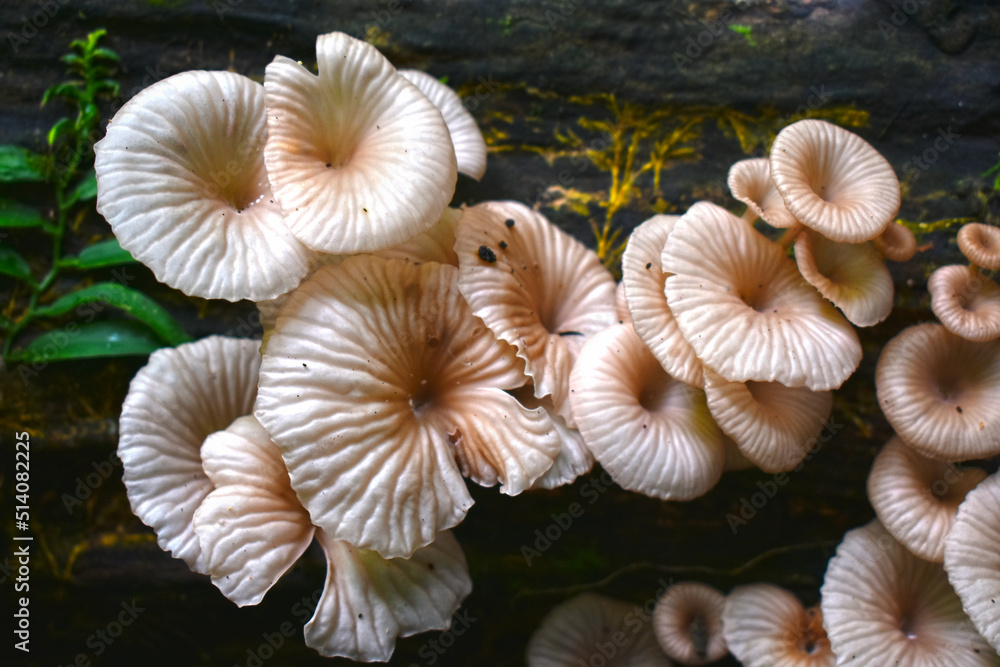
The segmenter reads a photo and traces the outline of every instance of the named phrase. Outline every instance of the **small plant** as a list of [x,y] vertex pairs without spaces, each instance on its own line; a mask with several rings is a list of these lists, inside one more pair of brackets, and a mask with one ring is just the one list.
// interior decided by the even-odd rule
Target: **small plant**
[[[73,257],[64,255],[65,241],[93,211],[97,190],[93,161],[93,145],[100,136],[100,101],[118,97],[121,87],[114,77],[120,57],[112,50],[97,45],[106,32],[100,29],[70,44],[71,51],[62,57],[72,78],[49,88],[42,98],[42,107],[58,99],[76,110],[75,116],[62,117],[47,133],[48,152],[43,155],[15,145],[0,145],[0,185],[43,183],[51,187],[52,203],[46,215],[38,207],[0,196],[0,273],[16,281],[8,302],[0,312],[0,328],[5,334],[2,352],[4,362],[26,362],[18,368],[24,381],[38,372],[38,365],[54,360],[90,357],[146,354],[165,345],[176,345],[191,339],[169,313],[144,294],[127,286],[124,273],[114,273],[114,281],[93,282],[89,271],[135,262],[114,238],[91,244]],[[47,236],[51,251],[50,259],[31,262],[7,242],[12,230]],[[94,319],[107,305],[125,312],[135,319]],[[21,347],[15,347],[31,324],[44,330]],[[56,326],[57,319],[73,313],[85,321]],[[79,277],[70,281],[57,281],[68,270]],[[31,247],[45,246],[32,238]]]

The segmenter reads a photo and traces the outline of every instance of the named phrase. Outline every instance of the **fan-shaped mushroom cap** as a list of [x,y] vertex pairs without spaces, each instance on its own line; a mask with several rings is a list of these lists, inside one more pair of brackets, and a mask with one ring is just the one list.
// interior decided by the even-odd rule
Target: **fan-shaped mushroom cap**
[[952,526],[958,507],[968,492],[987,476],[984,470],[977,468],[958,469],[954,465],[929,459],[909,447],[899,437],[893,437],[882,449],[875,459],[867,483],[869,499],[883,525],[894,537],[916,555],[927,560],[940,563],[944,559],[945,538]]
[[962,609],[961,601],[950,586],[941,565],[920,559],[896,541],[876,519],[847,533],[828,566],[821,592],[823,620],[832,649],[838,657],[838,664],[952,667],[956,665],[971,667],[997,664],[997,657],[977,632]]
[[628,308],[624,284],[623,282],[619,282],[615,291],[615,302],[617,318],[620,323],[632,323],[632,317]]
[[734,588],[726,598],[722,616],[725,639],[730,650],[744,667],[833,667],[836,660],[822,624],[822,613],[817,606],[806,610],[793,594],[779,587],[768,584],[751,584]]
[[615,281],[594,252],[559,229],[538,213],[516,202],[487,202],[466,209],[457,231],[456,249],[460,266],[458,285],[474,314],[483,320],[497,338],[514,346],[525,363],[525,373],[533,379],[537,397],[551,395],[555,409],[574,427],[567,398],[570,372],[577,354],[588,337],[618,321],[614,301]]
[[376,251],[397,245],[434,225],[451,199],[457,178],[455,154],[445,122],[435,105],[394,69],[375,47],[339,32],[317,37],[318,76],[294,61],[279,55],[266,67],[265,85],[269,134],[263,154],[275,196],[293,233],[310,248],[334,254]]
[[213,336],[179,346],[155,351],[132,380],[120,414],[118,455],[123,464],[123,479],[133,512],[156,532],[158,544],[197,572],[205,572],[205,560],[193,527],[193,517],[198,506],[214,487],[202,467],[201,448],[206,437],[229,426],[236,418],[251,411],[256,393],[259,363],[258,341]]
[[652,621],[657,641],[668,656],[685,665],[703,665],[720,659],[728,653],[723,635],[722,614],[726,596],[712,586],[696,582],[683,582],[670,587],[656,603]]
[[672,378],[657,364],[649,351],[629,325],[619,324],[604,330],[587,341],[572,372],[570,383],[572,410],[584,441],[613,480],[624,488],[662,499],[687,500],[704,494],[715,485],[722,473],[725,460],[724,436],[713,421],[705,404],[704,392]]
[[1000,228],[980,223],[967,223],[958,231],[957,240],[960,250],[970,262],[980,267],[990,270],[1000,270]]
[[666,277],[661,268],[661,255],[674,225],[680,216],[656,215],[641,224],[631,233],[622,258],[623,285],[636,332],[663,367],[671,376],[700,389],[704,382],[701,362],[697,357],[694,350],[681,333],[667,303],[663,288]]
[[888,224],[881,234],[872,240],[873,247],[888,260],[898,262],[906,262],[916,254],[917,248],[916,239],[912,231],[903,225],[895,222]]
[[861,360],[861,346],[851,325],[800,276],[793,262],[785,256],[781,247],[767,240],[750,226],[713,203],[699,202],[677,221],[662,254],[663,271],[670,274],[664,283],[667,301],[680,330],[704,364],[730,381],[778,382],[790,387],[806,386],[817,392],[841,386]]
[[980,342],[988,341],[1000,338],[1000,285],[987,277],[981,276],[976,268],[957,265],[941,266],[933,272],[928,280],[928,288],[931,298],[931,309],[949,331],[965,339]]
[[776,135],[769,156],[771,177],[787,208],[796,219],[834,241],[845,243],[860,243],[877,237],[894,218],[900,206],[900,186],[892,167],[879,152],[858,136],[826,121],[807,119],[789,125]]
[[777,383],[729,382],[709,369],[705,370],[705,391],[708,407],[719,428],[736,443],[740,451],[765,472],[787,471],[796,467],[807,454],[813,441],[830,415],[833,403],[832,392],[814,392],[804,387],[790,388]]
[[1000,452],[1000,342],[977,343],[965,340],[949,332],[939,324],[927,323],[906,328],[887,343],[881,353],[876,370],[876,386],[880,407],[893,428],[905,442],[926,456],[947,461],[958,461],[989,457]]
[[868,243],[858,244],[836,243],[815,232],[804,230],[797,238],[795,244],[795,257],[800,274],[826,298],[836,305],[853,324],[863,327],[872,326],[885,319],[892,310],[894,293],[892,278],[879,253]]
[[513,496],[528,487],[550,467],[559,450],[559,439],[545,410],[527,410],[505,391],[526,382],[512,348],[497,340],[470,311],[457,288],[456,268],[435,263],[416,265],[362,255],[318,272],[296,290],[281,313],[263,360],[255,414],[281,449],[294,488],[316,523],[333,538],[391,557],[406,556],[461,520],[472,503],[461,474],[487,487],[501,481],[504,492]]
[[439,221],[428,230],[417,235],[400,245],[387,249],[376,254],[387,259],[400,259],[418,264],[431,261],[458,267],[458,258],[454,249],[456,228],[463,213],[461,209],[447,208]]
[[733,197],[747,205],[749,210],[773,227],[782,228],[791,228],[800,224],[785,206],[784,202],[771,180],[769,162],[767,158],[740,160],[731,166],[728,177],[728,185]]
[[980,634],[1000,653],[1000,606],[996,603],[1000,595],[1000,475],[994,474],[970,491],[959,507],[953,527],[945,538],[944,565],[949,581],[962,601],[962,605]]
[[559,452],[551,468],[533,483],[531,489],[552,489],[570,483],[581,475],[591,471],[595,459],[578,430],[568,426],[563,418],[556,413],[550,397],[536,398],[532,384],[528,383],[522,387],[509,391],[518,401],[522,405],[529,409],[541,408],[545,410],[550,418],[561,443]]
[[563,667],[580,664],[602,664],[606,667],[670,667],[672,663],[661,651],[642,608],[631,604],[591,593],[583,593],[553,608],[546,616],[529,641],[526,658],[528,667]]
[[472,116],[465,107],[456,92],[434,77],[418,70],[400,70],[399,74],[416,86],[440,111],[448,128],[455,152],[458,172],[465,174],[477,180],[481,179],[485,172],[487,160],[487,147],[481,132]]
[[194,527],[205,559],[206,571],[223,594],[239,606],[256,605],[274,583],[290,568],[310,544],[315,530],[307,512],[293,492],[280,451],[254,417],[244,416],[234,421],[227,429],[208,435],[202,447],[202,458],[205,472],[215,487],[202,502],[194,515]]
[[163,79],[142,91],[123,106],[109,124],[105,138],[95,144],[95,168],[98,186],[97,209],[108,221],[123,248],[152,270],[157,279],[192,296],[232,300],[266,300],[294,288],[307,271],[306,250],[288,229],[273,196],[261,152],[267,135],[263,86],[243,76],[228,72],[189,71]]

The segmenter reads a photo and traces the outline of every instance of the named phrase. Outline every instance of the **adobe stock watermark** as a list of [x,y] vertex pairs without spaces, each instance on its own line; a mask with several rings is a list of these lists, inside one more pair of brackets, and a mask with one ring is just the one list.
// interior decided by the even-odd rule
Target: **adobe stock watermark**
[[372,19],[362,24],[356,21],[346,31],[354,37],[363,40],[370,37],[377,37],[388,28],[393,19],[411,4],[413,0],[381,0],[380,5],[377,9],[370,10],[369,15]]
[[654,597],[646,599],[642,604],[637,604],[623,617],[622,624],[623,629],[612,632],[607,639],[594,642],[594,651],[585,658],[578,658],[573,667],[605,667],[615,664],[615,658],[625,651],[645,627],[651,623],[654,611],[661,598],[673,587],[673,578],[666,582],[662,578],[658,581],[659,587]]
[[[450,627],[446,630],[440,633],[437,637],[426,642],[419,648],[417,654],[422,660],[422,665],[435,665],[456,642],[478,619],[470,615],[469,610],[461,610],[452,617]],[[410,663],[409,667],[422,667],[417,663]]]
[[911,156],[902,166],[904,177],[914,182],[918,180],[924,172],[928,171],[941,155],[949,150],[961,136],[952,130],[951,125],[946,128],[937,128],[937,136],[932,145],[925,149],[918,155]]
[[[535,540],[530,544],[521,545],[520,552],[529,567],[535,559],[540,557],[571,528],[575,520],[583,516],[585,512],[585,506],[579,502],[573,502],[568,505],[565,512],[554,513],[550,515],[552,522],[543,528],[534,530]],[[607,471],[602,471],[601,475],[588,481],[582,485],[579,491],[580,498],[586,500],[587,505],[593,505],[607,489],[611,487],[614,483]]]
[[[257,646],[246,649],[246,658],[242,667],[261,667],[267,661],[274,657],[279,650],[284,646],[287,640],[300,631],[300,627],[309,621],[315,612],[318,603],[322,596],[323,587],[314,590],[311,595],[304,596],[291,607],[290,612],[299,625],[287,620],[279,624],[274,631],[261,633],[261,641]],[[240,667],[242,666],[235,663],[231,667]]]
[[[130,602],[121,602],[121,609],[116,618],[103,627],[99,628],[86,639],[85,644],[92,651],[95,658],[102,656],[123,633],[127,627],[131,626],[145,609],[137,605],[134,599]],[[82,652],[77,654],[71,663],[67,663],[66,667],[90,667],[92,663],[90,654]]]
[[112,452],[107,459],[91,462],[93,471],[75,479],[74,494],[63,493],[61,499],[66,509],[68,514],[72,515],[76,508],[82,506],[93,494],[110,476],[116,467],[120,466],[121,462],[116,452]]
[[[789,480],[789,472],[782,471],[773,474],[770,480],[756,482],[759,490],[748,497],[744,496],[740,498],[738,514],[730,512],[725,517],[733,535],[737,534],[740,527],[744,526],[757,515]],[[822,423],[819,433],[805,442],[805,455],[790,472],[797,473],[822,449],[823,445],[831,441],[842,429],[844,425],[836,422],[832,416]]]
[[[692,64],[712,47],[717,40],[724,35],[731,32],[730,27],[737,20],[737,13],[728,7],[721,12],[717,18],[709,22],[699,21],[703,29],[693,35],[689,35],[683,43],[685,47],[683,51],[673,51],[672,56],[673,62],[679,71],[683,72],[685,67]],[[735,0],[736,11],[743,11],[759,4],[759,0]]]
[[14,54],[18,54],[21,47],[27,45],[44,28],[55,18],[61,8],[69,4],[70,0],[34,0],[37,9],[21,16],[19,29],[16,33],[8,30],[7,39]]
[[902,0],[899,2],[895,2],[890,5],[893,11],[885,18],[880,18],[877,22],[877,26],[885,42],[888,42],[893,35],[903,26],[909,21],[912,16],[923,7],[927,6],[931,0]]

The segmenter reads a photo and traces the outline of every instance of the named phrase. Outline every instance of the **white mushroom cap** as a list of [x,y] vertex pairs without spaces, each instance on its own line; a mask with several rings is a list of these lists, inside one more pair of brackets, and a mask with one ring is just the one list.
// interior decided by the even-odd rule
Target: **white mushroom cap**
[[806,386],[817,392],[837,388],[850,376],[861,360],[861,346],[851,325],[800,276],[793,262],[785,256],[781,247],[771,242],[747,224],[713,203],[699,202],[677,221],[662,254],[663,271],[670,274],[665,281],[666,298],[679,328],[704,364],[730,381],[778,382],[790,387]]
[[526,374],[532,378],[537,397],[551,395],[555,410],[574,427],[567,398],[570,372],[577,354],[588,337],[618,321],[614,301],[615,281],[595,253],[551,223],[540,214],[517,202],[487,202],[466,209],[457,231],[456,249],[460,266],[458,285],[474,314],[483,320],[497,338],[515,347],[520,358],[524,360]]
[[155,351],[133,379],[122,407],[118,453],[123,465],[123,479],[133,512],[156,532],[158,544],[197,572],[205,572],[205,560],[192,524],[195,511],[214,486],[202,467],[201,448],[206,437],[229,426],[235,419],[251,411],[256,393],[260,358],[257,341],[213,336],[179,346]]
[[683,582],[672,586],[657,600],[652,622],[658,643],[668,656],[685,665],[702,665],[717,661],[726,655],[728,651],[723,633],[722,613],[726,597],[712,586],[696,582]]
[[815,232],[806,229],[797,238],[794,246],[796,262],[801,275],[823,295],[841,310],[849,321],[860,327],[872,326],[885,319],[892,310],[894,293],[892,277],[885,266],[881,256],[870,243],[854,244],[834,242]]
[[310,248],[334,254],[376,251],[397,245],[432,226],[441,216],[454,191],[457,176],[455,155],[447,126],[438,109],[418,89],[401,76],[375,47],[340,32],[317,37],[318,76],[294,61],[279,55],[266,69],[265,82],[269,136],[263,152],[273,190],[292,232]]
[[591,593],[584,593],[568,600],[553,608],[546,616],[529,641],[526,658],[528,667],[564,667],[581,664],[601,664],[607,667],[670,667],[672,663],[658,645],[644,610],[639,606]]
[[997,664],[996,656],[963,612],[961,602],[950,586],[941,565],[920,559],[894,540],[876,519],[868,524],[847,533],[828,566],[821,591],[823,622],[839,664],[951,667],[958,665],[973,667]]
[[814,392],[805,387],[789,388],[777,383],[729,382],[709,369],[705,370],[705,392],[708,406],[713,418],[724,433],[735,442],[740,451],[756,465],[766,472],[786,471],[795,468],[807,454],[813,441],[830,415],[833,403],[832,392]]
[[458,258],[454,248],[457,225],[463,214],[462,209],[446,208],[440,220],[428,230],[417,235],[402,244],[387,249],[376,254],[387,259],[400,259],[417,264],[431,261],[458,266]]
[[723,435],[712,419],[705,404],[704,392],[672,378],[662,369],[629,325],[619,324],[600,332],[587,341],[573,369],[570,381],[572,410],[584,441],[613,480],[623,488],[661,499],[686,500],[703,495],[715,485],[722,473],[726,458]]
[[731,166],[728,177],[728,185],[733,197],[747,205],[748,210],[772,226],[779,228],[791,228],[801,224],[787,209],[782,198],[771,180],[769,162],[767,158],[740,160]]
[[970,491],[959,507],[955,523],[945,540],[944,565],[949,581],[962,601],[962,605],[980,634],[1000,653],[1000,604],[996,603],[1000,595],[1000,475],[994,474]]
[[890,164],[873,147],[858,136],[826,121],[807,119],[789,125],[776,135],[769,156],[771,177],[787,208],[797,220],[834,241],[845,243],[860,243],[877,237],[894,218],[899,209],[901,200],[898,180]]
[[152,270],[157,279],[191,296],[232,300],[266,300],[294,288],[307,271],[306,249],[292,236],[271,193],[262,153],[267,134],[264,88],[246,77],[229,72],[188,71],[164,79],[143,90],[123,106],[109,124],[106,136],[94,146],[98,188],[97,209],[109,222],[121,246]]
[[519,494],[547,471],[559,452],[560,441],[545,410],[528,410],[503,390],[521,386],[526,381],[512,348],[496,340],[480,320],[473,317],[457,288],[457,268],[435,263],[413,265],[363,254],[319,271],[297,289],[281,313],[263,360],[255,414],[281,449],[295,489],[316,524],[334,538],[391,557],[406,557],[463,518],[472,503],[461,474],[485,486],[502,483],[502,493]]
[[206,571],[223,594],[239,606],[258,604],[269,589],[296,561],[312,541],[315,530],[307,512],[292,490],[280,451],[253,416],[237,418],[227,429],[209,435],[202,448],[204,470],[216,488],[202,501],[194,516],[194,527],[205,559]]
[[884,446],[875,459],[867,483],[869,499],[883,525],[893,536],[917,556],[938,563],[943,562],[946,536],[951,528],[960,504],[968,492],[986,477],[986,472],[979,468],[958,469],[954,465],[927,458],[906,445],[900,438],[894,437]]
[[987,276],[983,275],[976,268],[958,265],[941,266],[933,272],[928,280],[928,288],[931,298],[931,308],[947,330],[965,339],[980,342],[1000,339],[1000,286]]
[[700,389],[704,382],[701,363],[694,350],[681,333],[667,303],[663,288],[666,277],[661,267],[661,255],[674,225],[680,216],[656,215],[641,224],[631,233],[622,257],[622,283],[635,330],[669,375]]
[[791,592],[770,584],[752,584],[735,587],[726,598],[722,617],[725,639],[732,654],[746,667],[833,667],[836,660],[822,624],[822,614],[818,606],[805,610],[801,603]]
[[886,226],[885,230],[878,236],[871,240],[873,245],[887,260],[898,262],[905,262],[912,258],[917,252],[916,238],[911,230],[902,224],[894,222]]
[[876,386],[880,407],[893,428],[905,442],[926,456],[947,461],[958,461],[989,457],[1000,452],[1000,341],[978,343],[965,340],[949,332],[940,324],[926,323],[906,328],[883,347],[876,369]]
[[1000,228],[982,223],[967,223],[958,231],[957,240],[960,250],[970,262],[980,267],[990,270],[1000,270]]
[[417,70],[400,70],[399,74],[415,85],[440,111],[448,128],[455,152],[458,172],[465,174],[477,180],[485,174],[487,159],[487,148],[483,136],[474,119],[455,92],[451,88],[432,76]]

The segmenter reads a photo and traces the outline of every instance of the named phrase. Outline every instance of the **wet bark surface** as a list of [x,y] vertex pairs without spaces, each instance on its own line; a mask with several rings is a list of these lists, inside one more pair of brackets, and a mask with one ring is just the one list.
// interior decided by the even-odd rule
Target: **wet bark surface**
[[[859,370],[835,395],[834,412],[813,458],[782,480],[756,470],[728,473],[714,490],[691,503],[661,502],[606,485],[599,469],[564,488],[509,498],[492,489],[471,488],[476,504],[455,532],[469,560],[474,586],[452,634],[428,633],[400,641],[391,665],[521,665],[529,637],[549,609],[576,592],[595,591],[643,606],[667,582],[694,579],[726,589],[763,580],[788,587],[809,605],[817,602],[825,566],[845,531],[872,518],[864,484],[873,456],[892,433],[874,402],[873,370],[881,345],[908,324],[930,320],[925,276],[936,265],[961,261],[954,243],[956,226],[928,224],[945,219],[999,220],[1000,200],[983,173],[997,161],[1000,139],[1000,12],[991,3],[765,0],[745,2],[471,2],[166,1],[130,2],[7,3],[0,10],[0,141],[43,150],[45,132],[64,110],[37,106],[45,88],[65,78],[60,57],[70,41],[102,26],[122,60],[122,96],[106,112],[157,80],[188,69],[230,69],[258,79],[276,53],[313,64],[315,35],[336,29],[371,40],[399,67],[424,69],[461,91],[491,145],[487,175],[479,183],[460,177],[455,203],[507,198],[527,202],[592,246],[591,224],[607,220],[625,233],[654,212],[682,212],[695,200],[710,199],[741,213],[725,187],[729,164],[750,155],[762,155],[770,135],[791,119],[810,113],[848,124],[888,158],[904,183],[903,219],[913,223],[926,250],[909,263],[893,266],[898,306],[888,321],[860,333],[866,354]],[[131,514],[116,457],[117,419],[130,380],[144,358],[52,363],[27,375],[9,367],[2,394],[3,471],[11,470],[14,432],[31,433],[32,570],[31,575],[32,653],[21,664],[127,664],[254,665],[287,620],[296,628],[263,664],[347,664],[319,658],[302,640],[303,604],[322,586],[325,565],[315,546],[256,608],[237,609],[205,579],[157,548],[153,534]],[[134,284],[167,306],[195,338],[214,333],[259,334],[252,304],[193,300],[158,284],[145,268],[134,267]],[[651,145],[684,121],[693,131],[662,164],[654,164]],[[81,227],[80,246],[111,233],[95,212]],[[119,618],[125,604],[136,618],[120,635],[107,642],[97,633]],[[13,545],[12,485],[3,484],[4,545]],[[613,144],[641,148],[637,162],[617,164]],[[615,191],[611,172],[635,173],[634,188]],[[43,188],[0,191],[44,204]],[[31,255],[33,239],[20,232],[8,241]],[[584,510],[567,528],[558,525],[573,502]],[[13,565],[12,547],[3,546],[0,564]],[[0,283],[5,304],[13,296],[7,283]],[[8,587],[16,570],[0,572]]]

